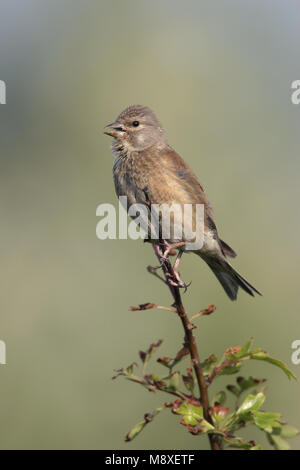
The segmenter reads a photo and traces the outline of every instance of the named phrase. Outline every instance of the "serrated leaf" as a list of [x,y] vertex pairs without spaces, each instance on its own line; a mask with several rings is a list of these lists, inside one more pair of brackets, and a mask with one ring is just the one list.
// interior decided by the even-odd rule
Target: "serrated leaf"
[[250,357],[251,359],[264,361],[274,365],[278,367],[286,374],[289,379],[294,378],[292,379],[298,380],[297,378],[292,371],[288,369],[286,365],[281,361],[277,359],[270,357],[267,353],[263,351],[255,352],[252,351]]
[[241,390],[241,392],[243,392],[253,387],[259,385],[257,384],[263,383],[267,380],[265,379],[255,379],[252,377],[248,377],[250,378],[246,379],[242,377],[238,377],[236,380]]
[[238,409],[236,413],[239,416],[247,414],[247,413],[256,411],[261,407],[265,400],[265,396],[263,393],[259,392],[258,394],[254,395],[251,394],[246,397],[243,402]]
[[280,415],[279,413],[265,412],[255,411],[253,414],[255,424],[260,428],[263,430],[268,433],[272,433],[274,428],[280,428],[281,424],[279,423]]
[[199,420],[203,419],[203,410],[202,405],[198,407],[187,403],[183,403],[179,408],[177,413],[184,416],[184,420],[186,424],[195,425],[199,422]]
[[201,405],[198,406],[188,402],[175,401],[172,409],[173,413],[178,414],[183,416],[181,420],[181,424],[183,424],[189,428],[195,426],[199,424],[202,432],[206,432],[214,430],[214,427],[203,418],[203,409]]
[[293,378],[297,381],[297,378],[291,370],[289,370],[287,366],[281,361],[277,359],[273,358],[268,355],[266,351],[262,350],[261,348],[257,348],[251,349],[253,342],[252,338],[242,346],[232,347],[228,348],[225,354],[228,359],[232,361],[242,361],[250,359],[264,361],[274,365],[278,367],[286,374],[289,379]]

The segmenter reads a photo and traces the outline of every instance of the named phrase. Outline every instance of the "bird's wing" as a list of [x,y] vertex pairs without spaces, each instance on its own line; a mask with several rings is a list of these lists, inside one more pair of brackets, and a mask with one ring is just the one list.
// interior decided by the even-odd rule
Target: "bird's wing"
[[207,222],[211,229],[216,229],[214,218],[213,210],[207,198],[203,187],[191,169],[186,163],[172,148],[168,147],[165,151],[162,152],[159,158],[161,170],[161,174],[163,175],[163,181],[167,190],[170,190],[170,196],[173,201],[179,203],[204,204]]
[[154,170],[153,177],[149,179],[148,196],[151,203],[156,203],[160,204],[173,202],[183,204],[189,203],[192,204],[204,204],[205,212],[204,210],[205,224],[214,237],[219,243],[220,248],[223,254],[232,257],[237,256],[233,249],[219,238],[212,207],[208,200],[203,187],[196,176],[191,169],[186,163],[171,147],[167,147],[164,151],[160,152],[157,160],[160,164]]

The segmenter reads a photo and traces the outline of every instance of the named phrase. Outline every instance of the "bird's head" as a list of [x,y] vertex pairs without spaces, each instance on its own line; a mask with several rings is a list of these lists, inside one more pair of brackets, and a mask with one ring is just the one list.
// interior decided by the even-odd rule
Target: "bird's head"
[[115,122],[105,127],[109,129],[104,132],[104,133],[114,138],[114,145],[122,147],[128,151],[141,151],[146,149],[155,145],[161,146],[166,145],[166,140],[165,133],[160,123],[153,112],[148,107],[140,105],[135,105],[127,108],[119,115]]

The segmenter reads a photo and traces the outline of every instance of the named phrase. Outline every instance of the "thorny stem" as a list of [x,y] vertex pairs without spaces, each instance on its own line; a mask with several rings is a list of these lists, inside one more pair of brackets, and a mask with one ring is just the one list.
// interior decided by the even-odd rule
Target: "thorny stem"
[[[213,425],[211,416],[209,412],[209,401],[206,381],[203,373],[196,342],[193,332],[193,327],[185,311],[182,301],[179,287],[174,286],[169,282],[170,278],[174,278],[174,271],[171,263],[168,259],[163,262],[164,248],[164,245],[161,241],[159,245],[155,244],[153,246],[156,255],[159,261],[162,265],[162,269],[165,277],[165,281],[171,292],[174,301],[174,305],[181,320],[185,334],[185,344],[188,348],[195,373],[199,389],[200,399],[203,409],[203,415],[206,421]],[[215,434],[208,434],[211,448],[213,450],[222,450],[219,436]]]

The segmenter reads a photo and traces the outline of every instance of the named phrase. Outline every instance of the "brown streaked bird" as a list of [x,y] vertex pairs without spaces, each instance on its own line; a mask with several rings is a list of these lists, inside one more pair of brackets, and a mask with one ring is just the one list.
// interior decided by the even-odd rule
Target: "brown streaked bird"
[[[219,238],[212,208],[200,183],[190,168],[180,156],[168,145],[164,129],[155,115],[147,106],[135,105],[127,108],[119,115],[115,122],[107,126],[106,134],[113,137],[112,151],[116,159],[113,169],[115,187],[117,196],[127,196],[129,205],[136,203],[149,205],[150,204],[204,204],[204,242],[202,248],[194,252],[206,262],[221,284],[231,300],[236,300],[239,287],[252,296],[256,293],[262,295],[239,274],[232,267],[226,257],[233,258],[237,255],[232,248]],[[181,240],[168,240],[169,243],[173,243]],[[179,250],[185,250],[183,245]]]

